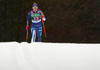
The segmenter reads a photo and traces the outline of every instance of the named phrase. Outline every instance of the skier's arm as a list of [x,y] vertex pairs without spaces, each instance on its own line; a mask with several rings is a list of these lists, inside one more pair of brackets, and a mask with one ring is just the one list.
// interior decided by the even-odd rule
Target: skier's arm
[[42,11],[41,12],[41,16],[43,17],[43,21],[46,21],[46,19]]

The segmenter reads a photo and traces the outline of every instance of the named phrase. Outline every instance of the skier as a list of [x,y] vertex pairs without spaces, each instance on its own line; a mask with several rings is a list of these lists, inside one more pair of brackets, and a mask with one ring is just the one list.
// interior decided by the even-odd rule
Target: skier
[[32,21],[31,25],[31,29],[32,37],[31,42],[35,42],[36,34],[37,32],[38,42],[41,42],[42,28],[42,20],[41,19],[42,17],[44,22],[46,19],[43,13],[39,8],[38,10],[38,4],[37,3],[33,3],[32,7],[33,11],[32,9],[28,14],[27,20],[26,31],[29,27],[29,24],[30,16]]

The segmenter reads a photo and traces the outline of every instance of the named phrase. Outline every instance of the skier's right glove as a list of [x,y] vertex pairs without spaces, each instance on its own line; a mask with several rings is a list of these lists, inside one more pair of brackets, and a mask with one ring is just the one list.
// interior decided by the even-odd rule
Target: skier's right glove
[[26,30],[28,30],[29,26],[30,25],[26,25]]

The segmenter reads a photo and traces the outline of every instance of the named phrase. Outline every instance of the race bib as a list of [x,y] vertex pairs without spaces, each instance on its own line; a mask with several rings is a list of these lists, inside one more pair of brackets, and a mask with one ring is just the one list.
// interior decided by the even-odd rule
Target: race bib
[[31,14],[31,17],[39,17],[40,15],[40,13],[35,13]]
[[40,16],[39,18],[40,14],[41,13],[33,13],[32,15],[31,13],[32,20],[36,21],[40,20]]

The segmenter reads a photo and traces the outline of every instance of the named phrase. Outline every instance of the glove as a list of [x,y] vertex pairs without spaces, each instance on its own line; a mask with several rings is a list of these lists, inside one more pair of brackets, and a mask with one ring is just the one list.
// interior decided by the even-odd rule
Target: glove
[[26,25],[26,30],[28,30],[29,26],[30,25]]
[[46,18],[41,15],[42,16],[38,16],[42,19],[44,20],[42,21],[46,21]]

